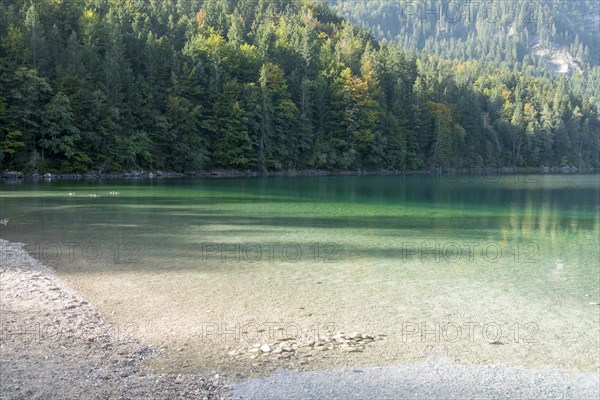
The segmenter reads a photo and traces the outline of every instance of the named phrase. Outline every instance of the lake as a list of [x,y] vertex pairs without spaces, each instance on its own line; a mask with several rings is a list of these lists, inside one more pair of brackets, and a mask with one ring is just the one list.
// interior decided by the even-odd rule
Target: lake
[[[466,364],[508,363],[528,367],[556,367],[579,371],[598,370],[600,303],[600,183],[598,175],[559,175],[449,176],[415,175],[409,176],[302,177],[208,179],[0,182],[0,219],[9,218],[8,225],[0,225],[0,238],[27,243],[27,249],[95,304],[115,327],[117,336],[141,338],[164,350],[153,366],[164,371],[200,370],[265,374],[277,368],[312,369],[395,364],[442,356]],[[339,332],[360,332],[377,338],[360,352],[314,351],[302,359],[246,353],[253,345],[275,342],[278,336],[318,337]]]

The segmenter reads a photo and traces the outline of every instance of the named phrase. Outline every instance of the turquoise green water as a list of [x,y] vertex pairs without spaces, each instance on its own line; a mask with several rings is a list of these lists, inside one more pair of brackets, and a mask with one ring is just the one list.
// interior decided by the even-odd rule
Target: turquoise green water
[[[174,341],[190,338],[161,326],[177,321],[178,332],[193,331],[194,325],[185,318],[191,314],[217,321],[260,320],[260,309],[270,318],[295,321],[301,317],[290,309],[318,309],[311,322],[332,321],[341,327],[380,330],[393,336],[404,321],[434,323],[441,318],[446,321],[501,321],[506,325],[533,322],[540,326],[540,337],[569,339],[590,335],[564,350],[597,349],[597,309],[589,304],[599,301],[600,184],[598,175],[543,175],[538,176],[468,177],[327,177],[81,182],[0,183],[0,219],[9,218],[7,226],[0,225],[0,238],[28,243],[28,249],[107,310],[125,319],[156,324],[139,334],[162,343],[151,332],[175,335]],[[508,362],[527,358],[523,348],[516,348]],[[483,362],[496,359],[485,351],[472,358]],[[577,368],[589,368],[595,365],[592,358]],[[562,365],[562,356],[546,363]],[[444,344],[446,352],[452,353],[452,345]]]

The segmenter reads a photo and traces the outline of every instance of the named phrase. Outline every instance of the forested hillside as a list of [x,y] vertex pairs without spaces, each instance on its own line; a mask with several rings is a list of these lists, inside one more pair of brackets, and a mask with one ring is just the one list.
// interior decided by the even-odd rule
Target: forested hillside
[[132,169],[187,171],[219,169],[251,170],[322,169],[382,169],[490,166],[558,166],[597,167],[600,126],[597,102],[582,89],[574,89],[571,80],[539,76],[529,70],[513,71],[510,67],[476,61],[450,61],[405,49],[404,44],[381,45],[370,30],[361,29],[339,17],[328,5],[306,0],[128,0],[19,0],[3,2],[0,11],[0,156],[1,168],[31,171],[118,171]]
[[596,0],[503,0],[483,1],[461,0],[327,0],[338,12],[360,26],[372,29],[377,37],[385,43],[393,42],[401,44],[405,48],[436,55],[444,59],[453,59],[461,61],[476,60],[492,65],[537,76],[567,76],[569,87],[600,106],[600,2]]
[[552,63],[547,53],[554,52],[557,57],[560,49],[571,57],[564,59],[565,64],[562,72],[557,64],[556,71],[565,73],[585,70],[600,65],[600,3],[596,0],[500,0],[475,2],[466,0],[329,0],[343,16],[362,26],[372,28],[378,38],[401,43],[405,47],[423,51],[449,59],[477,59],[487,63],[495,63],[522,70],[545,72]]

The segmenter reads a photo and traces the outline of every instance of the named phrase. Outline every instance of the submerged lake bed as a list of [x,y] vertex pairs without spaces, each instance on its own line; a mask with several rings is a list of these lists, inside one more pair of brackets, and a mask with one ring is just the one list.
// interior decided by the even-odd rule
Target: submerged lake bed
[[599,274],[600,200],[598,175],[511,175],[491,177],[425,176],[302,177],[71,182],[64,181],[0,183],[0,219],[9,218],[7,225],[0,225],[0,238],[28,244],[27,250],[97,306],[124,339],[131,336],[144,340],[163,350],[154,367],[167,371],[214,371],[243,376],[262,375],[279,368],[305,370],[393,364],[445,357],[464,364],[510,363],[522,367],[555,367],[575,371],[598,371],[600,296]]

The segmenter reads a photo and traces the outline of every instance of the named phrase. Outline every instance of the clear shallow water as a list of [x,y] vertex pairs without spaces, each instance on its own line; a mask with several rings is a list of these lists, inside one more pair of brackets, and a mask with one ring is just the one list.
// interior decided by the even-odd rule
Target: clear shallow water
[[[387,334],[391,339],[373,350],[372,357],[383,363],[444,354],[469,362],[512,362],[523,365],[553,365],[578,369],[597,369],[598,335],[598,308],[589,304],[600,301],[600,196],[598,175],[541,175],[489,177],[309,177],[287,178],[79,182],[0,183],[0,218],[10,218],[7,226],[0,225],[0,238],[28,243],[29,252],[51,266],[110,315],[114,323],[134,323],[136,334],[160,345],[187,345],[196,350],[166,357],[168,368],[210,363],[196,352],[216,345],[201,334],[207,323],[290,322],[306,327],[329,323],[340,329]],[[504,348],[491,351],[488,338],[451,341],[435,336],[407,335],[410,329],[452,323],[465,328],[470,323],[494,323],[502,328]],[[241,342],[240,338],[219,337],[216,354],[227,346]],[[524,344],[515,333],[520,327],[538,342]],[[367,355],[346,363],[375,363]],[[572,359],[573,352],[587,355]]]

